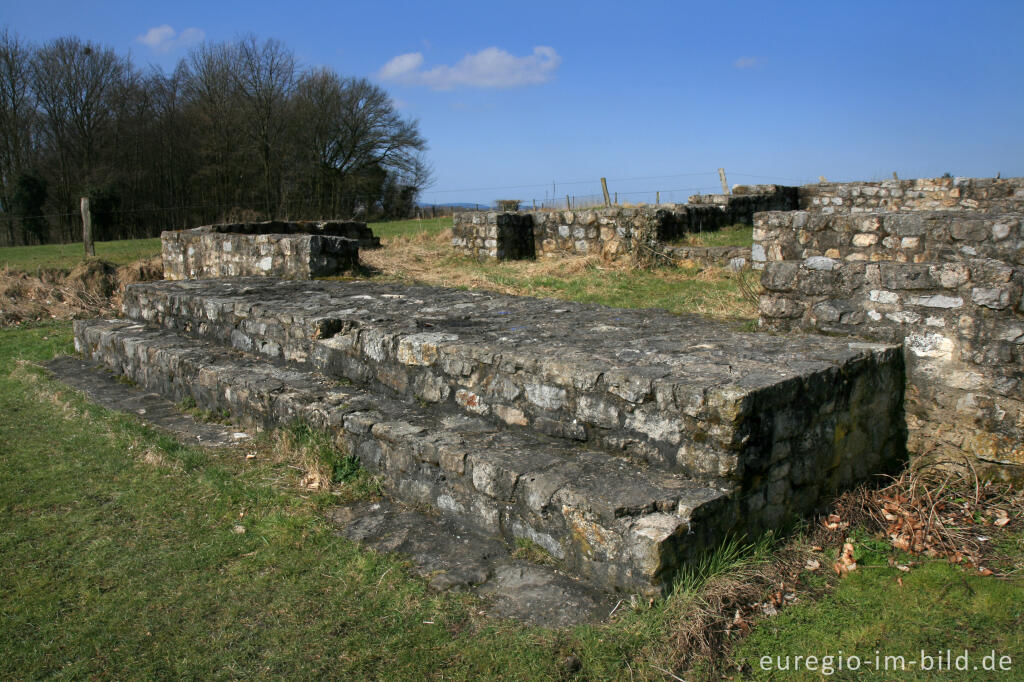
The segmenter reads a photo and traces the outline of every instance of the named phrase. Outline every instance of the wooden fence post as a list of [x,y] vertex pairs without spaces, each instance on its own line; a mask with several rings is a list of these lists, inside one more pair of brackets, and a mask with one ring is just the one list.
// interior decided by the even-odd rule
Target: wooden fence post
[[605,176],[600,178],[605,204],[606,207],[610,207],[611,203],[607,182]]
[[729,189],[724,168],[719,168],[718,173],[720,178],[723,194],[729,195],[731,193]]
[[80,203],[83,226],[83,240],[86,257],[95,257],[95,253],[92,230],[92,224],[89,197],[82,197]]

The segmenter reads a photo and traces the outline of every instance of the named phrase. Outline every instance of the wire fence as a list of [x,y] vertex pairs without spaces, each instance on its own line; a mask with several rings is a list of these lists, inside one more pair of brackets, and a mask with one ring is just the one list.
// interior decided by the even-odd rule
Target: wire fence
[[[420,194],[420,201],[414,209],[412,218],[447,217],[458,211],[473,210],[495,210],[501,200],[517,202],[520,210],[573,210],[603,206],[607,203],[619,206],[685,204],[691,195],[721,193],[723,189],[719,171],[709,171],[647,176],[607,178],[608,198],[606,203],[600,178],[585,180],[498,186],[424,190]],[[137,228],[140,234],[127,236],[146,236],[155,229],[178,229],[189,226],[188,221],[201,217],[205,221],[235,220],[237,216],[248,215],[250,219],[269,218],[268,206],[254,205],[203,203],[165,207],[143,206],[106,210],[108,216],[132,217],[135,222],[152,223],[149,228]],[[0,219],[8,225],[8,230],[0,230],[0,246],[14,244],[14,222],[27,219],[54,221],[65,225],[64,232],[57,236],[61,242],[74,235],[74,229],[67,226],[81,216],[73,211],[26,215],[0,212]],[[731,171],[727,177],[741,180],[741,184],[804,184],[812,180]],[[493,199],[477,203],[462,201],[467,195],[489,194]],[[277,219],[324,219],[323,217],[276,215]],[[356,216],[332,216],[336,218],[360,217]]]
[[[421,193],[425,204],[445,206],[445,196],[486,192],[503,193],[489,202],[455,204],[461,210],[495,210],[500,202],[518,203],[520,210],[572,210],[603,206],[607,203],[620,206],[675,204],[687,203],[691,195],[723,193],[719,170],[702,172],[636,177],[608,178],[609,195],[606,203],[599,179],[502,186],[480,187],[444,190],[429,190]],[[808,178],[803,179],[739,172],[726,174],[730,178],[743,180],[739,184],[805,184],[813,181]]]

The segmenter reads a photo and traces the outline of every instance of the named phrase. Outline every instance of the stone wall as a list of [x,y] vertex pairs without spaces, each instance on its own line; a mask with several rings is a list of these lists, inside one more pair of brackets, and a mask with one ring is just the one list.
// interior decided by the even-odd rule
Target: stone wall
[[736,185],[729,194],[716,194],[694,195],[689,197],[687,206],[692,210],[702,206],[710,206],[719,207],[726,215],[724,224],[753,224],[754,213],[766,211],[785,211],[796,210],[799,204],[798,187],[773,185]]
[[[625,208],[621,207],[589,209],[573,211],[533,211],[518,213],[477,212],[455,213],[452,244],[457,252],[479,259],[508,259],[598,254],[609,260],[628,253],[647,258],[658,251],[659,244],[682,238],[685,234],[716,230],[736,222],[729,213],[716,206],[668,205],[664,207]],[[532,239],[532,250],[526,246]]]
[[825,213],[852,212],[940,210],[991,211],[1021,210],[1024,206],[1024,178],[930,178],[932,179],[891,180],[876,182],[826,183],[804,185],[799,188],[799,205],[801,209],[821,211]]
[[317,235],[349,238],[359,242],[359,247],[363,249],[376,248],[380,246],[380,240],[376,237],[366,223],[353,221],[266,221],[262,222],[227,223],[210,225],[194,228],[191,232],[208,233],[258,235]]
[[[903,343],[907,369],[906,409],[911,452],[969,463],[989,476],[1019,478],[1024,474],[1024,305],[1024,215],[1017,213],[982,213],[995,207],[981,204],[966,211],[825,214],[814,211],[760,213],[755,220],[754,255],[764,268],[759,326],[774,331],[805,330]],[[1008,181],[979,182],[964,189],[1006,192]],[[920,207],[935,198],[902,197]],[[944,193],[958,189],[951,180]]]
[[[511,259],[599,254],[607,260],[629,253],[644,259],[655,259],[664,252],[663,245],[692,233],[711,231],[739,223],[752,224],[754,212],[770,210],[791,210],[797,207],[796,188],[771,185],[737,186],[732,195],[694,195],[686,205],[667,204],[658,206],[593,208],[571,211],[477,212],[455,213],[452,244],[457,252],[479,259]],[[722,253],[690,249],[686,258],[708,263],[725,264],[738,257],[747,258],[747,253]]]
[[350,271],[358,266],[359,241],[344,237],[303,234],[232,234],[200,228],[196,230],[161,233],[164,278],[169,280],[196,279],[261,275],[298,279],[308,279]]

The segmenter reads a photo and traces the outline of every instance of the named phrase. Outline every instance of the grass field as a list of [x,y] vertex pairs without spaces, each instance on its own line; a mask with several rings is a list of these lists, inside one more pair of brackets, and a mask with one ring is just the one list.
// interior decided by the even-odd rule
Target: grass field
[[[721,551],[701,569],[683,575],[673,595],[631,606],[628,599],[609,624],[553,632],[485,617],[486,604],[466,594],[433,594],[399,557],[368,552],[333,534],[323,512],[336,501],[375,494],[365,471],[334,487],[333,493],[308,491],[299,484],[307,457],[343,457],[312,441],[282,448],[283,436],[270,433],[251,446],[209,452],[183,446],[129,416],[107,412],[46,377],[37,364],[71,350],[69,322],[0,330],[0,679],[79,678],[597,679],[652,680],[729,676],[740,679],[821,679],[823,656],[856,656],[873,664],[875,652],[916,662],[904,670],[835,670],[835,679],[935,679],[936,673],[919,670],[921,654],[968,650],[972,665],[984,665],[984,655],[1008,656],[1012,670],[981,675],[976,670],[942,672],[940,679],[1019,679],[1024,660],[1024,539],[1018,529],[1000,540],[1000,577],[985,577],[956,565],[893,553],[885,540],[851,527],[859,569],[840,580],[829,570],[838,546],[824,546],[817,571],[798,567],[781,577],[797,600],[773,616],[736,628],[717,672],[702,661],[684,673],[688,637],[713,592],[731,579],[741,580],[795,550],[810,552],[806,535],[737,552]],[[480,264],[446,254],[441,223],[427,225],[424,235],[407,234],[424,223],[388,226],[388,248],[366,254],[382,263],[379,277],[514,290],[622,305],[657,305],[678,310],[732,305],[727,288],[715,299],[703,299],[699,290],[729,286],[714,269],[668,268],[647,272],[609,266],[589,258],[547,263]],[[789,656],[791,671],[763,670],[762,657]],[[816,670],[792,671],[793,656],[818,656]],[[904,573],[889,561],[920,562]],[[56,266],[37,255],[37,269]]]
[[383,239],[387,239],[403,235],[412,235],[421,233],[432,234],[437,234],[446,229],[451,228],[452,224],[452,217],[444,218],[420,219],[372,223],[369,224],[375,235]]
[[744,225],[738,224],[733,226],[723,228],[719,230],[688,234],[683,243],[699,246],[724,246],[751,247],[753,243],[753,227]]
[[[31,273],[50,269],[70,270],[84,258],[84,250],[82,243],[38,245],[0,248],[0,267]],[[95,243],[96,256],[117,265],[122,265],[159,255],[161,251],[160,238],[128,240]]]

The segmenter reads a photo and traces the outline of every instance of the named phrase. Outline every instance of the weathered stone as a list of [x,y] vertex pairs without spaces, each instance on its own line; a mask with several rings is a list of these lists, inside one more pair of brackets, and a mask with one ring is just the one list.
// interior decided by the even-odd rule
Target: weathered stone
[[[777,331],[806,330],[904,342],[907,358],[907,422],[911,424],[910,441],[922,453],[941,453],[959,461],[1015,462],[1016,443],[1024,442],[1024,419],[1013,420],[1018,408],[997,403],[1003,386],[1019,386],[1021,354],[1013,329],[1024,328],[1024,237],[1021,233],[1024,179],[937,180],[930,186],[918,186],[919,181],[901,181],[889,188],[862,185],[830,185],[806,205],[807,211],[759,214],[755,219],[756,247],[788,256],[771,266],[781,272],[800,264],[800,254],[826,253],[843,258],[830,281],[805,267],[798,269],[795,281],[776,287],[767,272],[759,305],[761,327]],[[851,192],[858,187],[871,200],[862,204],[874,213],[825,212],[821,209],[835,192]],[[977,440],[978,424],[983,424],[993,438]],[[995,466],[976,462],[977,468],[993,474]],[[1007,468],[999,477],[1018,475]]]
[[331,221],[301,223],[272,221],[263,223],[247,223],[212,225],[181,231],[164,231],[161,236],[164,277],[171,280],[232,276],[263,275],[303,279],[339,274],[357,268],[359,248],[375,248],[381,244],[364,223]]
[[[152,326],[121,322],[77,323],[75,340],[82,351],[176,399],[190,394],[205,409],[226,409],[238,419],[267,427],[302,418],[318,428],[343,428],[338,437],[397,498],[438,509],[488,533],[529,538],[563,559],[568,569],[603,587],[652,593],[662,590],[679,566],[729,530],[756,533],[785,516],[808,512],[822,497],[867,474],[899,462],[902,452],[900,357],[895,348],[806,338],[796,348],[790,339],[737,332],[725,325],[653,311],[620,310],[473,292],[359,282],[286,282],[247,279],[136,285],[125,294],[126,312]],[[780,468],[811,457],[819,469],[795,490],[780,490],[777,481],[790,481]],[[739,515],[734,493],[774,499],[770,515],[748,517]],[[242,329],[252,355],[228,348]],[[842,438],[833,418],[838,413],[858,439]],[[774,441],[776,432],[790,439],[785,450]],[[336,377],[357,383],[337,385]]]

